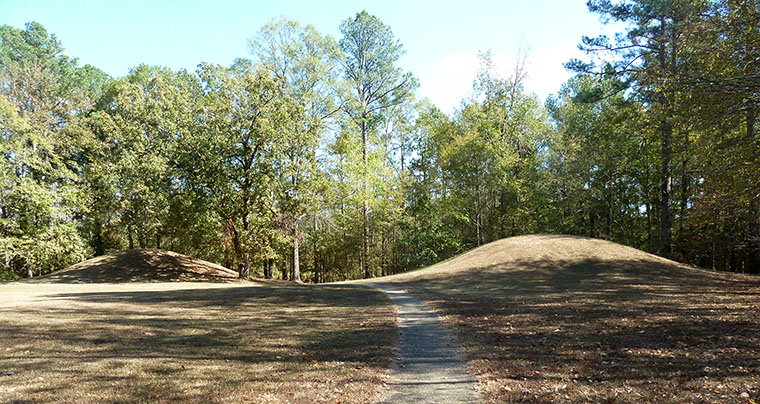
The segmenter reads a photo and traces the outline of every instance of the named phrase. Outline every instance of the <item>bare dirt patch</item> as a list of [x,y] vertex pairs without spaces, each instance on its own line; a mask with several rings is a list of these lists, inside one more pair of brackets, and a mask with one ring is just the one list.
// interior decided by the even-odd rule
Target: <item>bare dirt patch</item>
[[578,237],[545,235],[517,237],[498,241],[424,270],[382,279],[421,297],[444,315],[444,319],[466,349],[470,370],[477,375],[483,394],[489,402],[524,403],[760,403],[760,279],[734,274],[725,274],[689,268],[655,256],[609,242]]
[[171,283],[93,284],[55,284],[13,283],[0,285],[0,400],[5,403],[326,403],[366,403],[375,401],[382,390],[396,340],[395,308],[383,293],[352,285],[313,286],[273,284],[215,284],[175,282]]

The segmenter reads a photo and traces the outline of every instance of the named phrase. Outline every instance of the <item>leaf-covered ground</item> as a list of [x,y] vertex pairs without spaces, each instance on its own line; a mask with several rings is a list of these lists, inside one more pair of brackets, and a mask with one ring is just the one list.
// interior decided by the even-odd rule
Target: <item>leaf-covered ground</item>
[[467,351],[471,371],[476,374],[486,401],[497,403],[760,403],[760,279],[733,274],[723,274],[687,268],[645,253],[604,241],[562,236],[528,236],[502,240],[425,270],[389,278],[427,301],[441,313]]
[[285,283],[239,284],[173,283],[93,284],[95,285],[0,283],[0,403],[366,403],[375,401],[382,390],[396,340],[395,308],[382,293],[357,286],[299,286]]

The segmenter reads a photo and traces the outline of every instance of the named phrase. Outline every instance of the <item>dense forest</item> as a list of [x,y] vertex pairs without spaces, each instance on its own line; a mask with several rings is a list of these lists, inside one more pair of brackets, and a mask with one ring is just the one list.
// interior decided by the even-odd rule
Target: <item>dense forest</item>
[[483,53],[472,93],[451,116],[415,96],[417,79],[397,65],[405,50],[390,28],[364,11],[342,22],[337,40],[290,20],[276,20],[260,29],[249,41],[250,55],[225,66],[201,63],[194,72],[138,64],[124,77],[114,78],[65,54],[62,43],[38,23],[0,27],[0,280],[41,275],[106,252],[128,248],[163,248],[214,261],[248,276],[322,282],[395,273],[432,264],[470,248],[504,237],[532,233],[567,233],[608,239],[708,269],[760,273],[760,140],[756,123],[760,102],[760,3],[754,0],[590,0],[588,8],[606,21],[623,22],[628,28],[614,37],[578,38],[589,57],[566,64],[576,75],[544,103],[524,89],[525,63],[519,59],[508,75],[496,70],[487,51]]

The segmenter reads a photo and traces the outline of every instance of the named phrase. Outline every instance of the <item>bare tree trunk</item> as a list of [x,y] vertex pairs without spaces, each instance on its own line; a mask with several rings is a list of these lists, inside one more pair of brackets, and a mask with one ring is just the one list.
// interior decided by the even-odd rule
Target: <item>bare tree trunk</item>
[[671,163],[672,135],[672,126],[668,117],[663,117],[661,124],[661,166],[662,170],[661,179],[661,208],[660,212],[661,216],[660,225],[660,248],[659,254],[665,258],[669,258],[671,254],[672,234],[672,221],[670,208],[672,185]]
[[716,270],[716,265],[717,259],[716,261],[717,248],[717,244],[715,240],[715,238],[713,235],[712,242],[711,260],[711,264],[710,268],[714,270]]
[[406,139],[406,135],[402,132],[400,136],[400,163],[401,173],[403,174],[405,171],[405,159]]
[[368,172],[369,174],[368,161],[367,116],[365,111],[362,116],[361,126],[362,138],[363,171],[362,186],[363,190],[362,203],[362,220],[363,224],[362,245],[362,250],[360,260],[360,269],[364,274],[365,279],[370,278],[370,272],[368,260],[369,252],[369,231],[368,208]]
[[316,240],[317,234],[319,229],[316,215],[314,215],[313,222],[313,228],[315,237],[312,243],[313,244],[314,254],[313,261],[315,277],[315,283],[324,282],[324,277],[318,265],[319,262],[318,257],[318,248]]
[[613,240],[612,233],[612,193],[607,183],[605,192],[606,190],[605,200],[606,204],[605,215],[605,233],[606,238]]
[[128,248],[130,249],[134,249],[134,243],[132,227],[133,226],[129,225],[127,226],[128,234]]
[[231,219],[227,219],[227,225],[232,237],[232,241],[235,258],[238,262],[238,270],[240,279],[249,279],[249,256],[247,252],[244,253],[240,241],[240,236],[234,223]]
[[250,258],[248,253],[247,252],[244,254],[244,258],[240,268],[239,274],[239,278],[243,279],[247,279],[246,280],[250,278]]
[[650,166],[645,159],[645,164],[644,179],[643,184],[641,184],[643,196],[645,202],[645,206],[647,229],[647,251],[651,253],[654,251],[653,245],[652,218],[652,205],[649,196],[649,190],[651,185],[650,180]]
[[297,282],[301,282],[300,264],[300,260],[299,253],[300,255],[299,238],[297,224],[293,231],[294,242],[293,247],[293,273],[292,280]]
[[387,238],[386,231],[382,231],[382,239],[381,244],[382,248],[381,255],[382,253],[381,268],[381,276],[385,276],[388,275],[386,271],[387,271],[387,261],[386,246]]
[[501,216],[499,226],[500,230],[499,238],[504,238],[507,236],[506,229],[506,218],[507,214],[506,197],[506,192],[502,189],[500,193],[500,206]]
[[315,275],[315,283],[325,282],[324,281],[324,274],[323,274],[319,265],[319,262],[317,254],[317,249],[315,244],[314,253],[314,258],[313,262]]
[[652,209],[651,204],[647,198],[646,206],[647,228],[647,233],[648,251],[651,252],[653,251],[653,244],[652,221]]
[[[667,91],[659,92],[658,102],[661,109],[660,125],[661,135],[661,148],[660,217],[660,242],[659,255],[670,259],[672,242],[672,217],[670,208],[672,187],[671,159],[672,143],[672,123],[673,109]],[[677,70],[676,47],[675,42],[671,42],[671,48],[669,53],[665,43],[660,42],[658,56],[660,67],[665,71],[666,77]],[[667,34],[667,21],[662,16],[659,20],[661,33],[664,38]],[[671,59],[667,60],[669,55]]]
[[749,209],[750,213],[754,218],[751,222],[749,228],[747,246],[748,244],[748,257],[747,262],[748,272],[754,274],[760,274],[760,201],[754,199],[750,204]]
[[747,111],[747,120],[746,124],[747,136],[750,139],[754,137],[755,130],[754,128],[756,119],[755,108],[752,106],[750,106]]
[[679,210],[679,221],[678,228],[679,234],[683,232],[686,216],[686,208],[688,203],[689,185],[690,179],[688,173],[688,149],[689,143],[688,132],[685,136],[685,145],[684,154],[682,159],[681,176],[681,198]]

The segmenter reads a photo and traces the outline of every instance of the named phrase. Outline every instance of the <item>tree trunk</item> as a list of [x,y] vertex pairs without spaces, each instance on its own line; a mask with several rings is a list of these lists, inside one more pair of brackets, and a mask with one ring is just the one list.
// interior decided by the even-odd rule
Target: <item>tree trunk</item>
[[[661,153],[660,214],[660,243],[659,254],[666,258],[670,258],[672,241],[672,218],[670,209],[672,186],[671,161],[672,139],[672,124],[671,119],[674,114],[668,89],[661,89],[658,100],[662,115],[660,123],[661,137]],[[672,29],[664,17],[659,17],[660,31],[663,38],[670,37],[670,50],[665,42],[660,42],[658,53],[660,68],[664,70],[663,81],[677,72],[677,47]]]
[[499,238],[503,238],[507,237],[506,226],[507,208],[506,199],[506,191],[502,189],[500,193],[500,205],[501,217],[499,221],[500,223]]
[[300,264],[299,237],[297,224],[293,231],[294,242],[293,245],[293,273],[292,280],[297,282],[301,282]]
[[660,192],[661,190],[661,207],[660,212],[661,216],[660,225],[660,255],[668,259],[671,255],[672,233],[672,221],[670,209],[671,194],[672,188],[671,159],[672,139],[672,126],[668,117],[663,117],[661,124],[661,170],[662,168]]
[[315,283],[324,282],[324,277],[321,272],[321,268],[319,268],[318,249],[317,241],[316,237],[319,229],[318,228],[317,218],[315,214],[313,221],[313,225],[314,235],[315,235],[312,243],[314,248],[314,257],[313,261],[315,276]]
[[128,248],[130,249],[134,249],[134,241],[132,227],[133,226],[129,225],[127,226],[128,236]]
[[646,207],[647,229],[647,241],[648,245],[647,248],[649,252],[653,252],[653,245],[652,218],[652,207],[647,197]]
[[244,253],[240,241],[240,237],[236,227],[231,219],[227,219],[227,224],[228,228],[231,233],[235,260],[239,261],[238,262],[238,270],[240,279],[249,279],[249,259],[248,252]]
[[[102,224],[97,219],[94,223],[95,230],[93,236],[93,240],[94,252],[96,256],[104,255],[105,251],[105,241],[102,235]],[[0,217],[3,217],[5,215],[0,214]],[[0,212],[2,211],[0,207]]]
[[710,267],[712,270],[716,270],[716,263],[717,245],[714,234],[711,240],[711,247],[710,262]]
[[161,249],[161,237],[160,233],[157,232],[156,235],[156,247],[157,249]]
[[387,271],[387,261],[386,240],[387,236],[386,231],[382,231],[381,242],[382,249],[381,250],[381,258],[382,256],[381,265],[381,276],[385,276],[388,275],[386,271]]
[[748,257],[747,262],[748,272],[754,274],[760,274],[760,201],[754,199],[750,204],[749,208],[750,214],[754,217],[751,221],[748,231],[748,240],[746,244],[748,245]]
[[605,212],[605,237],[602,237],[613,241],[612,232],[612,208],[613,210],[612,201],[612,192],[609,188],[608,183],[605,186],[605,203],[606,207]]
[[246,280],[250,278],[250,258],[248,253],[246,252],[244,255],[243,263],[242,261],[239,272],[239,278],[243,279],[247,279]]
[[362,237],[362,250],[360,260],[360,269],[364,274],[365,279],[370,278],[370,272],[368,260],[369,252],[369,231],[368,208],[368,176],[369,170],[368,163],[367,116],[365,111],[362,115],[361,127],[362,137],[363,176],[362,181],[362,220],[363,224]]
[[754,129],[756,118],[755,109],[753,106],[749,106],[747,112],[747,120],[746,124],[747,136],[750,140],[754,137],[755,129]]
[[[682,159],[681,176],[681,199],[679,209],[679,220],[678,229],[679,233],[683,233],[686,216],[686,210],[688,202],[689,186],[690,179],[688,175],[688,141],[688,132],[685,136],[685,144],[684,155]],[[678,237],[683,237],[682,235]]]
[[400,136],[400,165],[402,176],[405,171],[405,159],[406,139],[406,135],[402,133]]

